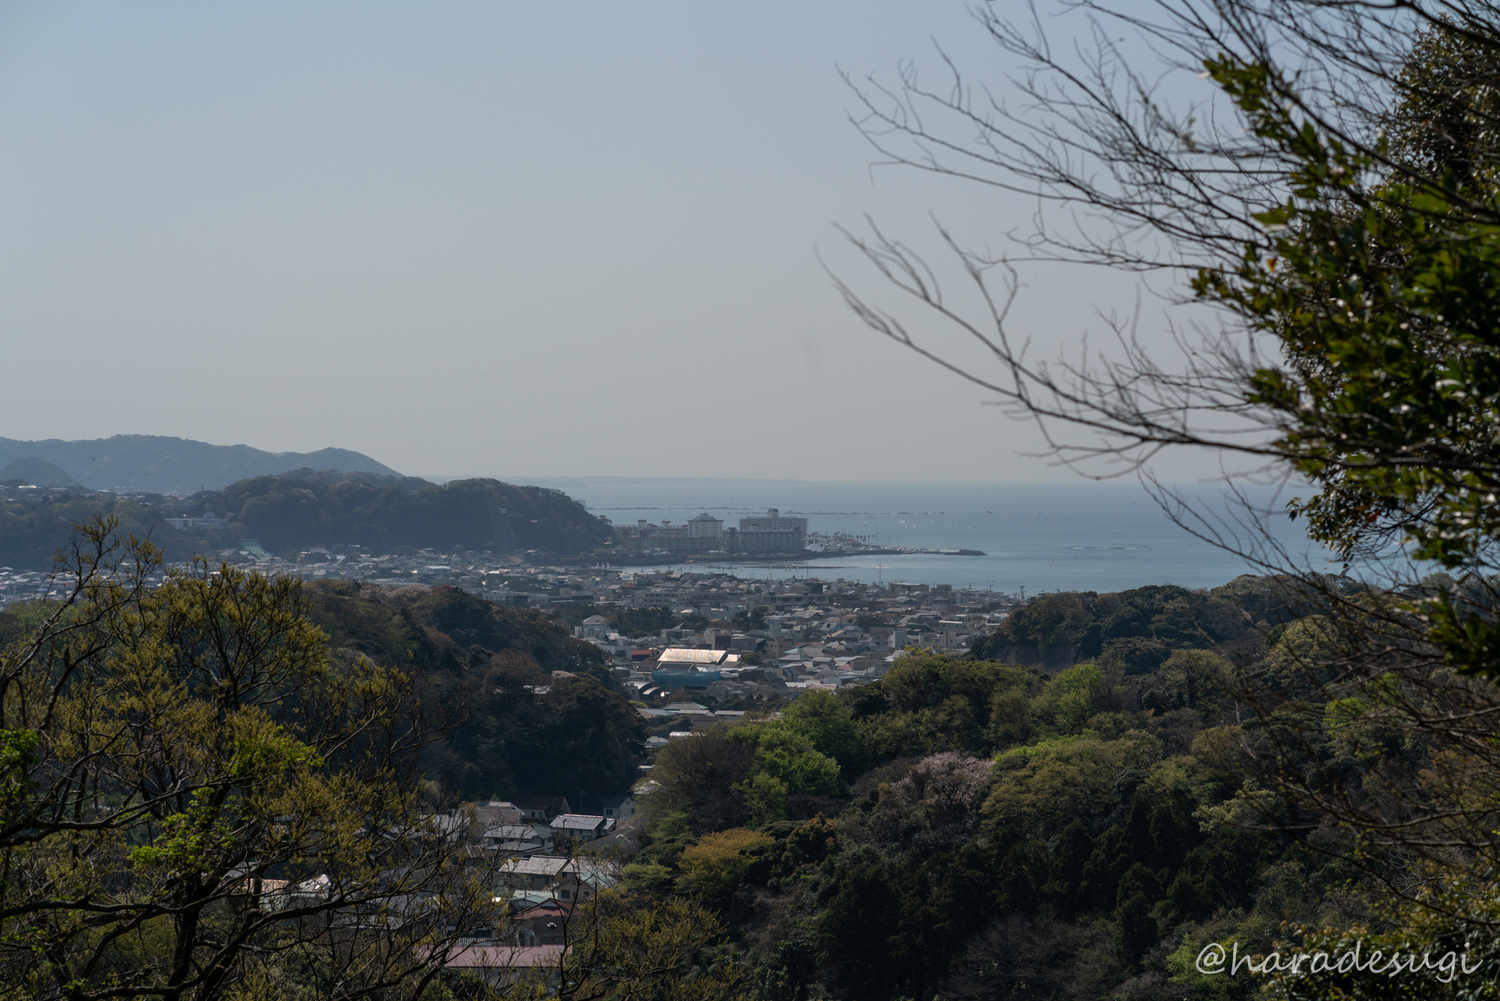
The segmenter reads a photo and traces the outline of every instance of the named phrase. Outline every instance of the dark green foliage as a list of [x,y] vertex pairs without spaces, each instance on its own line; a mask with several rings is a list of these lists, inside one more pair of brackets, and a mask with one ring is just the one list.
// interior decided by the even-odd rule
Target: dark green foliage
[[75,491],[55,496],[41,494],[20,499],[15,491],[0,497],[0,564],[20,569],[47,571],[55,568],[54,556],[67,546],[74,533],[73,525],[98,517],[112,516],[117,519],[121,534],[150,539],[163,549],[169,561],[186,561],[194,554],[221,548],[200,533],[175,531],[156,508],[133,500],[117,498],[109,494],[95,494]]
[[1115,911],[1119,929],[1116,938],[1116,950],[1126,967],[1133,970],[1146,950],[1155,944],[1158,936],[1158,930],[1151,912],[1150,902],[1144,893],[1136,893],[1122,901]]
[[750,809],[734,787],[748,779],[755,762],[756,749],[748,743],[731,739],[727,727],[716,727],[691,739],[675,741],[657,753],[651,778],[662,787],[652,798],[652,807],[659,815],[684,818],[695,832],[722,830],[742,826],[750,820]]
[[1179,924],[1183,922],[1198,920],[1205,915],[1204,897],[1191,874],[1186,871],[1179,871],[1171,884],[1165,891],[1165,897],[1168,907],[1165,913],[1169,924]]
[[560,793],[577,799],[584,793],[627,790],[634,779],[643,731],[638,717],[621,696],[589,678],[548,676],[526,657],[501,657],[486,667],[470,670],[461,685],[470,715],[447,740],[444,774],[453,790],[464,799],[499,797],[521,793]]
[[1203,843],[1190,852],[1185,861],[1184,869],[1193,875],[1197,894],[1206,907],[1238,907],[1250,902],[1255,891],[1255,877],[1272,853],[1272,846],[1261,833],[1236,827],[1221,826]]
[[353,544],[377,553],[402,552],[413,556],[420,547],[453,550],[536,550],[550,554],[575,555],[613,544],[613,529],[561,492],[545,488],[515,486],[492,480],[464,480],[437,487],[425,481],[365,474],[307,471],[241,480],[221,490],[196,493],[181,509],[191,514],[210,512],[228,518],[229,529],[173,529],[165,522],[167,503],[158,495],[129,499],[77,490],[53,496],[44,492],[11,492],[0,498],[0,565],[37,570],[50,569],[53,555],[70,540],[72,525],[103,514],[118,517],[121,532],[151,537],[172,561],[184,562],[196,555],[218,553],[245,538],[257,538],[270,552],[287,555],[315,545]]
[[663,835],[659,832],[654,836],[649,837],[636,856],[635,862],[645,865],[659,865],[671,871],[676,869],[682,852],[688,847],[698,844],[699,840],[697,836],[689,833],[672,833]]
[[648,606],[640,608],[625,608],[610,614],[609,619],[610,625],[622,635],[634,637],[656,635],[669,628],[677,626],[682,620],[666,607]]
[[883,682],[878,680],[868,684],[856,686],[841,686],[836,693],[837,697],[849,707],[852,715],[858,719],[884,712],[890,708],[890,703],[886,696]]
[[1288,622],[1309,613],[1309,597],[1302,586],[1284,576],[1244,574],[1225,584],[1210,590],[1209,595],[1231,603],[1255,621],[1275,623]]
[[972,653],[978,658],[984,659],[999,656],[1002,648],[1019,644],[1049,647],[1072,645],[1080,642],[1086,629],[1097,617],[1094,596],[1066,593],[1041,597],[1013,611],[998,631],[986,640],[977,641]]
[[550,617],[536,610],[502,608],[458,588],[443,586],[388,589],[347,581],[322,581],[309,585],[315,597],[313,618],[330,636],[335,647],[346,646],[374,657],[385,656],[407,661],[422,669],[450,668],[469,658],[471,648],[479,647],[484,656],[509,650],[528,654],[544,671],[567,671],[587,675],[605,684],[612,680],[603,654],[591,645],[574,639]]
[[[841,840],[838,827],[821,814],[811,820],[796,825],[786,834],[780,864],[783,872],[793,872],[803,865],[817,866],[838,852]],[[774,835],[770,824],[762,832]]]
[[[1075,595],[1034,620],[1099,636],[1100,657],[1051,676],[1026,666],[924,652],[905,655],[877,682],[799,697],[773,722],[730,724],[672,743],[657,754],[643,846],[625,876],[634,893],[681,892],[684,850],[723,831],[760,843],[734,888],[719,885],[712,894],[751,956],[755,996],[894,999],[1050,997],[1191,996],[1194,986],[1169,979],[1167,960],[1188,936],[1260,928],[1315,915],[1309,884],[1332,885],[1349,873],[1299,855],[1293,841],[1221,821],[1241,780],[1234,757],[1260,738],[1255,722],[1239,723],[1216,685],[1234,667],[1211,648],[1239,643],[1236,655],[1265,650],[1261,632],[1292,607],[1280,583],[1243,579],[1214,595],[1163,586],[1110,595]],[[844,786],[796,819],[791,787],[832,780],[823,765],[837,761]],[[1287,643],[1315,643],[1317,623],[1297,622],[1259,666],[1274,668]],[[1234,606],[1231,595],[1242,595],[1254,611]],[[1049,643],[1057,635],[1026,633]]]
[[970,648],[975,659],[993,659],[1032,664],[1047,664],[1050,670],[1093,659],[1120,667],[1127,676],[1147,673],[1156,669],[1174,649],[1214,649],[1242,663],[1262,653],[1260,640],[1266,627],[1309,612],[1292,600],[1296,592],[1276,578],[1243,577],[1230,584],[1204,593],[1170,585],[1149,586],[1116,593],[1062,593],[1042,596],[1015,610],[993,634],[975,639]]
[[732,621],[734,628],[743,631],[762,630],[766,628],[766,615],[770,610],[768,606],[760,605],[748,611],[742,609],[734,614]]
[[36,601],[11,604],[0,612],[0,645],[11,645],[33,633],[47,617],[56,611],[56,605],[48,601]]
[[1041,691],[1044,676],[1029,668],[977,660],[959,660],[927,653],[904,655],[880,681],[878,694],[849,693],[853,716],[885,714],[884,722],[899,728],[880,730],[867,725],[866,734],[880,734],[870,753],[888,758],[904,753],[962,750],[978,753],[995,746],[994,735],[1024,733],[1026,722],[1014,718],[1014,700],[1008,701],[1005,693],[1019,693],[1022,700]]
[[1201,839],[1201,834],[1184,801],[1175,800],[1157,800],[1152,808],[1148,825],[1149,835],[1152,847],[1151,864],[1157,868],[1170,869],[1179,866],[1188,851]]
[[383,589],[342,580],[310,584],[313,620],[329,635],[332,647],[419,672],[437,705],[463,705],[464,719],[428,756],[428,767],[454,792],[470,799],[526,793],[575,795],[623,792],[634,780],[645,733],[639,719],[615,686],[602,654],[592,645],[573,639],[553,620],[536,611],[501,608],[454,587]]
[[224,512],[230,523],[230,536],[258,538],[272,552],[288,552],[314,545],[355,544],[378,553],[400,546],[449,550],[535,550],[559,554],[585,553],[614,540],[612,528],[561,492],[546,488],[516,486],[489,479],[459,480],[438,487],[420,480],[322,474],[301,470],[293,473],[242,480],[223,489],[196,494],[190,503],[199,508]]
[[1163,641],[1152,638],[1131,636],[1111,639],[1102,646],[1102,660],[1107,663],[1118,664],[1125,675],[1136,675],[1148,673],[1157,669],[1170,653],[1170,648]]
[[[892,882],[886,860],[871,847],[863,846],[839,857],[819,896],[818,948],[832,977],[852,996],[878,998],[892,996],[891,965],[905,967],[909,946],[896,940],[903,918],[899,893]],[[898,969],[899,982],[908,980],[908,969]]]
[[817,968],[817,954],[813,942],[800,935],[777,943],[774,961],[757,973],[752,982],[754,997],[759,1001],[807,1001],[812,980]]
[[1056,1001],[1113,997],[1111,985],[1119,976],[1111,938],[1113,923],[1099,920],[1069,921],[1044,911],[1035,915],[1015,914],[997,916],[987,923],[968,945],[943,985],[955,997],[993,999],[997,1001]]
[[1081,819],[1074,819],[1062,833],[1054,844],[1051,851],[1052,878],[1045,888],[1048,893],[1057,900],[1063,914],[1072,915],[1084,910],[1087,903],[1082,890],[1082,882],[1084,869],[1093,853],[1093,841]]

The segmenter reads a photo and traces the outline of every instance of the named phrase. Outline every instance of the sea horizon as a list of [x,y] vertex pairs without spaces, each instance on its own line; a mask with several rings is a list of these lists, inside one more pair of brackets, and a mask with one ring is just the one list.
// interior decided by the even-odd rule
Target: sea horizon
[[[739,518],[777,508],[782,514],[808,518],[810,533],[859,535],[883,547],[931,550],[971,550],[985,554],[930,553],[809,559],[792,564],[743,559],[661,563],[662,569],[731,573],[742,578],[814,577],[868,583],[897,581],[990,589],[1018,596],[1057,591],[1115,591],[1155,584],[1174,584],[1195,589],[1218,586],[1246,573],[1269,573],[1278,564],[1333,573],[1343,569],[1327,551],[1313,545],[1284,511],[1296,489],[1240,485],[1232,495],[1223,483],[1161,485],[1186,503],[1184,520],[1198,530],[1197,536],[1173,518],[1139,481],[1055,483],[856,483],[757,478],[562,476],[511,478],[506,481],[562,490],[594,513],[623,526],[641,521],[681,523],[703,512],[734,526]],[[1218,533],[1219,544],[1203,538]]]

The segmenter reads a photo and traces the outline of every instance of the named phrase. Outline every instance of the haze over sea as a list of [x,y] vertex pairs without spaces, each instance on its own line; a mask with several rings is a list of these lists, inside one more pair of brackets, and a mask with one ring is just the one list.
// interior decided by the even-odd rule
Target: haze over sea
[[[740,517],[776,507],[785,515],[807,516],[810,531],[877,537],[881,545],[912,548],[980,550],[986,556],[927,555],[815,559],[794,566],[744,560],[710,564],[744,578],[816,577],[864,582],[897,581],[989,588],[1013,594],[1076,590],[1113,591],[1166,582],[1192,588],[1213,587],[1248,572],[1266,572],[1241,556],[1196,537],[1174,522],[1138,481],[1043,484],[905,483],[824,483],[793,480],[581,477],[512,480],[560,489],[620,526],[639,520],[681,522],[705,511],[733,526]],[[1273,538],[1311,569],[1337,571],[1328,554],[1309,545],[1300,524],[1281,512],[1292,492],[1256,487],[1247,492],[1257,519]],[[1246,508],[1228,503],[1223,484],[1190,484],[1172,488],[1248,543]],[[699,563],[672,567],[704,571],[709,566]]]

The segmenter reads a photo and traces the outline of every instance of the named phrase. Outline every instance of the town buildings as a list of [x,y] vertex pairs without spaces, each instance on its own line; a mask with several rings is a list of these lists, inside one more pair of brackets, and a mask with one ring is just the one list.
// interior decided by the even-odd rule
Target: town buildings
[[741,518],[738,527],[725,528],[722,521],[704,512],[682,525],[672,525],[668,520],[656,525],[641,519],[635,526],[616,527],[627,552],[640,554],[658,552],[689,554],[726,553],[755,554],[789,554],[803,552],[808,536],[808,519],[799,517],[782,517],[777,509],[771,508],[766,515]]

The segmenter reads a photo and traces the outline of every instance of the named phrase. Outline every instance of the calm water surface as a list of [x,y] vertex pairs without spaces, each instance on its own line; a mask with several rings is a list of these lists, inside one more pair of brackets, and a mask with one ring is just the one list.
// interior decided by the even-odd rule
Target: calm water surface
[[[1219,585],[1245,572],[1265,572],[1241,556],[1195,537],[1174,521],[1141,485],[1135,482],[1046,484],[860,484],[773,480],[580,478],[523,481],[562,490],[620,526],[642,519],[680,523],[704,511],[732,525],[747,514],[761,514],[770,506],[809,519],[810,531],[867,536],[883,545],[912,548],[981,550],[986,556],[917,555],[811,560],[795,566],[734,562],[714,565],[742,577],[775,578],[810,576],[866,582],[895,581],[986,587],[1011,593],[1068,590],[1114,591],[1149,584],[1170,583],[1195,588]],[[1250,492],[1251,509],[1227,500],[1223,486],[1175,487],[1229,542],[1272,539],[1300,562],[1315,569],[1336,570],[1327,554],[1310,547],[1297,524],[1280,512],[1290,494],[1260,488]]]

